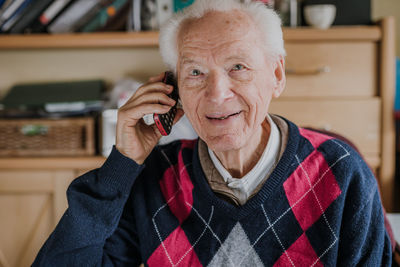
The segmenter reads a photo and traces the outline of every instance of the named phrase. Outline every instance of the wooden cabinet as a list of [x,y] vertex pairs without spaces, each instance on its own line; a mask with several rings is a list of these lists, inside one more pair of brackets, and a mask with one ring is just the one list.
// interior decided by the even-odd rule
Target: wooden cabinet
[[[394,19],[388,18],[373,26],[334,27],[328,30],[320,30],[307,28],[283,29],[286,49],[287,88],[281,97],[272,103],[271,112],[283,115],[302,126],[310,126],[338,132],[355,142],[369,163],[377,172],[385,208],[390,211],[392,207],[394,182],[395,134],[392,110],[394,95]],[[56,35],[0,36],[0,90],[16,82],[38,79],[74,79],[100,77],[112,82],[127,74],[144,78],[158,73],[164,69],[157,50],[158,34],[154,32],[144,33],[105,33]],[[70,182],[81,173],[100,166],[105,159],[101,157],[74,158],[0,158],[0,266],[29,266],[37,252],[54,227],[67,206],[65,191]]]
[[393,18],[385,18],[377,26],[337,27],[327,30],[291,29],[284,32],[285,46],[287,52],[286,65],[287,86],[281,97],[271,103],[270,111],[284,116],[302,126],[315,128],[339,133],[354,142],[367,162],[377,174],[383,202],[386,209],[391,212],[393,205],[395,158],[395,135],[393,111],[395,71],[395,54],[394,43],[395,35]]
[[377,72],[378,68],[377,64],[379,56],[376,39],[372,35],[369,40],[360,41],[348,40],[335,40],[305,41],[297,40],[292,42],[288,41],[285,46],[287,53],[286,61],[287,85],[285,90],[283,96],[294,97],[367,97],[376,96],[378,85],[377,81],[379,76]]
[[81,158],[73,159],[69,158],[47,159],[0,159],[0,266],[4,267],[19,266],[30,266],[38,251],[54,228],[67,207],[66,193],[66,189],[73,179],[90,169],[100,167],[105,158],[97,157],[91,158]]

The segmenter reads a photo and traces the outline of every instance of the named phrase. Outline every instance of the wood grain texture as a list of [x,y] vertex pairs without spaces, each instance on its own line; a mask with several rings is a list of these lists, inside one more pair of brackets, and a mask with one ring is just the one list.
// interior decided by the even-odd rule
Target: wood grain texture
[[[96,33],[84,34],[80,33],[64,34],[56,34],[52,35],[46,34],[16,35],[4,35],[0,36],[0,49],[23,49],[70,48],[98,48],[107,47],[111,48],[126,47],[153,47],[158,46],[158,32],[135,32],[127,33]],[[294,29],[288,28],[284,28],[283,32],[285,41],[308,40],[306,41],[333,40],[366,40],[375,41],[380,39],[381,33],[379,27],[375,26],[371,27],[365,26],[353,26],[349,27],[337,26],[328,30],[321,30],[308,27],[301,27]]]
[[26,157],[4,158],[0,158],[0,172],[12,169],[23,170],[47,170],[70,169],[93,169],[98,168],[105,162],[105,158],[101,156],[95,156],[91,157]]
[[30,266],[37,254],[40,248],[51,233],[65,211],[67,207],[66,191],[71,181],[77,177],[82,171],[78,169],[70,169],[66,170],[0,170],[0,266],[9,267],[13,266],[17,267]]
[[291,41],[286,43],[285,47],[287,52],[286,63],[286,74],[287,80],[286,89],[281,96],[306,97],[329,97],[342,96],[347,97],[358,96],[372,97],[376,95],[378,86],[377,82],[378,78],[377,68],[378,58],[378,54],[377,43],[368,41],[362,42],[347,41],[343,42],[334,41],[330,42],[321,42]]
[[289,100],[281,99],[271,103],[270,111],[283,116],[301,126],[331,131],[342,135],[355,143],[355,144],[364,156],[376,156],[380,155],[380,147],[381,143],[380,132],[380,115],[381,103],[378,97],[369,99],[358,99],[352,100],[344,99],[325,99],[311,100],[307,99],[295,100]]
[[134,33],[98,33],[84,34],[80,33],[66,34],[57,34],[53,35],[49,34],[14,35],[4,35],[0,37],[0,49],[31,49],[29,48],[37,49],[60,48],[101,48],[105,47],[109,48],[128,47],[149,47],[158,45],[158,32],[136,32]]
[[[379,71],[380,79],[379,87],[382,100],[382,107],[381,111],[382,117],[382,124],[381,128],[382,142],[381,146],[383,163],[379,171],[379,178],[383,203],[387,210],[391,212],[394,205],[395,175],[395,157],[396,153],[395,146],[395,123],[393,113],[393,107],[395,91],[395,37],[395,21],[394,17],[387,17],[380,22],[382,30],[382,39],[380,45],[380,67]],[[396,194],[400,194],[400,190],[398,188]]]

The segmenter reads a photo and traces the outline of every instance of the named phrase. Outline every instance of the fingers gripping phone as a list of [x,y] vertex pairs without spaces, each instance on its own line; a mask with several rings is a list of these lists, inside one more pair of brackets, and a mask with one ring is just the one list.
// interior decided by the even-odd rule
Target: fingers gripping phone
[[170,134],[173,124],[177,109],[178,97],[179,99],[177,83],[174,76],[172,72],[168,71],[166,71],[164,77],[163,82],[169,85],[173,85],[173,90],[168,96],[176,101],[175,105],[166,113],[164,114],[153,114],[153,118],[155,123],[161,134],[161,135],[166,136]]

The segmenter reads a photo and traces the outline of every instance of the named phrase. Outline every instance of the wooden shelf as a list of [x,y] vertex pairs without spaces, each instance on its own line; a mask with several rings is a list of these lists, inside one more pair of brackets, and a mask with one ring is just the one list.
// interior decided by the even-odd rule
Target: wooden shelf
[[156,47],[158,44],[158,32],[148,32],[120,33],[114,32],[116,33],[96,33],[86,34],[82,33],[64,34],[59,34],[55,35],[49,34],[37,34],[15,35],[4,35],[0,36],[0,49],[37,49],[60,48],[111,48],[126,47],[130,48],[135,47]]
[[[94,33],[86,34],[82,33],[64,34],[37,34],[15,35],[0,35],[0,49],[38,49],[61,48],[114,48],[123,47],[127,48],[140,47],[158,47],[158,32],[134,32],[130,33],[120,32],[121,33],[114,32],[112,33]],[[283,32],[285,41],[295,41],[299,40],[303,41],[334,40],[367,40],[376,41],[381,38],[381,29],[377,26],[338,26],[325,30],[315,29],[310,27],[284,28]]]
[[362,41],[377,41],[381,39],[381,28],[378,26],[336,26],[326,30],[312,28],[308,27],[288,28],[283,28],[284,41],[317,41],[322,40],[326,42],[332,40],[336,41],[341,41],[352,40],[353,42],[357,40]]
[[37,169],[44,170],[75,169],[90,169],[99,168],[104,162],[106,158],[101,156],[94,156],[90,157],[32,157],[10,158],[0,158],[0,170],[12,169],[21,170],[33,170]]

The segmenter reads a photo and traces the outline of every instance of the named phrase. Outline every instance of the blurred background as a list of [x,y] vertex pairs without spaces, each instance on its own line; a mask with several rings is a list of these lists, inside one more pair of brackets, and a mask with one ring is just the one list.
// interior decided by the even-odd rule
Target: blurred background
[[[70,182],[84,172],[101,166],[115,142],[116,111],[135,91],[149,77],[165,71],[158,49],[158,28],[174,13],[191,4],[190,0],[0,0],[0,266],[29,266],[43,243],[51,232],[67,207],[65,193]],[[286,57],[287,87],[283,95],[271,105],[271,112],[282,115],[304,127],[310,127],[339,134],[353,142],[376,175],[384,205],[396,236],[400,239],[400,84],[400,42],[400,0],[267,0],[262,2],[277,11],[283,20]],[[177,138],[196,138],[196,134],[185,117],[173,130],[172,134],[159,142],[166,143]]]

